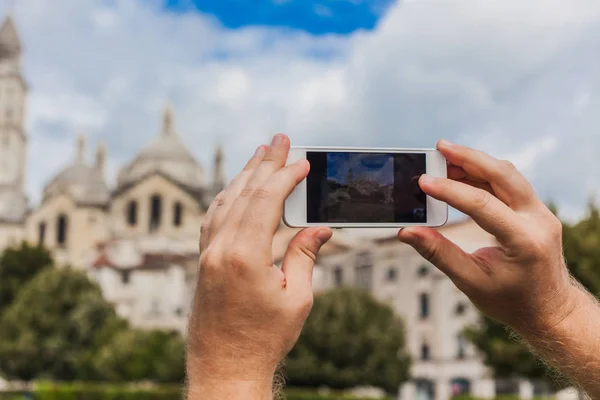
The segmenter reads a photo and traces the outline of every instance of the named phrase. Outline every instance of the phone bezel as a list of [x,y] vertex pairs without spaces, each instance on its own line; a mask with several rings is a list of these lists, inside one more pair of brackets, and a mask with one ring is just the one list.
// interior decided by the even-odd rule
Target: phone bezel
[[[283,220],[286,225],[293,228],[299,228],[315,226],[327,226],[333,228],[398,228],[414,226],[440,227],[447,223],[448,217],[448,205],[427,195],[427,223],[307,223],[307,183],[305,179],[298,185],[285,202],[283,213]],[[384,153],[426,153],[426,173],[431,176],[447,178],[447,161],[436,149],[381,148],[322,147],[291,147],[287,161],[288,165],[306,157],[306,153],[310,151],[323,152],[361,152]]]

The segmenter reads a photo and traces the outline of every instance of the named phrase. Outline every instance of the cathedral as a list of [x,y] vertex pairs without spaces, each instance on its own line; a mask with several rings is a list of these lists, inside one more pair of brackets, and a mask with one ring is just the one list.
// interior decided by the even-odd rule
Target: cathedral
[[73,159],[44,186],[39,206],[30,207],[25,191],[27,140],[24,118],[28,87],[22,73],[21,44],[13,19],[9,15],[0,27],[0,250],[24,241],[50,249],[58,265],[70,265],[76,268],[85,268],[89,260],[90,249],[112,240],[159,236],[190,243],[197,243],[202,218],[213,198],[224,187],[223,156],[221,149],[216,150],[212,180],[207,178],[204,169],[187,149],[175,131],[172,111],[169,107],[165,108],[159,133],[119,172],[115,187],[109,187],[105,178],[106,149],[99,145],[92,162],[86,159],[86,137],[78,137]]

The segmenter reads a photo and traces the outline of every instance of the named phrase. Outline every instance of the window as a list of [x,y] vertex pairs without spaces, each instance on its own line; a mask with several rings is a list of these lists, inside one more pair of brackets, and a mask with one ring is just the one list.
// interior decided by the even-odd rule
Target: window
[[39,223],[38,232],[38,244],[40,247],[44,245],[45,240],[46,228],[46,224],[45,222],[41,222]]
[[124,271],[122,271],[121,276],[121,280],[124,285],[128,285],[130,281],[130,271],[128,270]]
[[137,201],[133,200],[128,203],[127,210],[127,221],[130,226],[135,226],[137,223],[137,211],[138,205]]
[[151,314],[155,316],[161,315],[160,314],[159,301],[156,299],[155,298],[152,302],[150,313]]
[[390,267],[387,272],[387,276],[386,277],[387,281],[391,282],[395,282],[397,279],[397,269],[393,267]]
[[425,361],[430,360],[431,355],[430,354],[430,348],[428,344],[427,343],[423,343],[421,347],[421,360]]
[[466,356],[466,352],[467,344],[466,340],[462,334],[458,334],[457,337],[457,353],[456,358],[459,359],[464,359]]
[[469,380],[464,378],[455,378],[451,380],[451,384],[452,396],[456,396],[467,395],[471,393],[471,384]]
[[420,296],[420,302],[419,300],[420,306],[420,310],[419,314],[421,319],[427,319],[429,316],[430,312],[429,295],[423,292]]
[[462,303],[458,303],[456,306],[455,310],[455,314],[459,316],[464,315],[466,311],[467,307],[466,304]]
[[420,277],[424,277],[428,275],[429,273],[429,266],[427,265],[422,265],[418,270],[418,276]]
[[157,230],[160,225],[161,218],[161,214],[162,200],[160,196],[154,195],[151,199],[150,225],[149,223],[150,232]]
[[178,227],[182,225],[183,211],[183,206],[180,202],[176,202],[174,206],[174,217],[173,222],[174,226]]
[[372,256],[368,253],[362,253],[357,256],[356,260],[355,275],[355,286],[361,289],[365,290],[370,291],[372,287],[373,273]]
[[13,114],[13,110],[11,109],[6,109],[5,112],[5,116],[6,122],[11,122],[12,120]]
[[64,214],[60,214],[57,220],[57,244],[62,247],[66,245],[67,239],[67,235],[68,223],[67,218]]
[[343,284],[343,270],[341,266],[336,266],[334,272],[334,276],[335,286],[339,287],[340,286]]

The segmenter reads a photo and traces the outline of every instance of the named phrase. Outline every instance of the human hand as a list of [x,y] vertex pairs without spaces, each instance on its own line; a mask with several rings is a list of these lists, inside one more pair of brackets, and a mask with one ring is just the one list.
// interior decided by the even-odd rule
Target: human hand
[[450,205],[469,216],[479,225],[498,239],[498,247],[482,248],[469,255],[433,229],[421,227],[407,228],[399,232],[399,240],[413,246],[416,250],[448,276],[471,300],[482,312],[524,334],[550,328],[561,322],[574,310],[580,297],[574,289],[563,256],[561,223],[541,201],[523,175],[509,162],[501,161],[481,152],[442,140],[437,147],[449,162],[448,179],[436,178],[424,175],[420,180],[420,186],[425,193]]
[[[238,395],[243,399],[270,397],[270,383],[278,363],[286,356],[296,342],[313,303],[313,296],[311,282],[313,265],[320,247],[330,239],[332,232],[329,228],[308,228],[298,233],[290,243],[280,269],[274,265],[272,253],[273,237],[280,223],[284,201],[309,172],[309,163],[305,159],[285,167],[290,145],[286,135],[275,135],[271,146],[260,146],[244,169],[214,201],[208,211],[202,226],[200,245],[201,255],[198,281],[188,331],[187,367],[190,392],[195,392],[204,400],[212,398],[207,380],[220,381],[219,386],[225,381],[258,382],[256,397],[247,391]],[[236,393],[221,394],[213,397],[234,398]]]

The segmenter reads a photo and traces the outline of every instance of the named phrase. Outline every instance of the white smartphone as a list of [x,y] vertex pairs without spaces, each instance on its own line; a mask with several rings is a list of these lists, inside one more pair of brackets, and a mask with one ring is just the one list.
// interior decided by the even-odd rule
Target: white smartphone
[[285,202],[283,218],[285,224],[292,227],[328,226],[334,228],[383,228],[417,226],[439,227],[445,224],[448,218],[448,205],[427,195],[419,188],[418,181],[421,175],[426,174],[437,177],[447,177],[447,161],[437,150],[431,149],[351,148],[293,147],[290,151],[287,163],[290,164],[305,158],[310,162],[311,167],[308,177],[298,185]]

